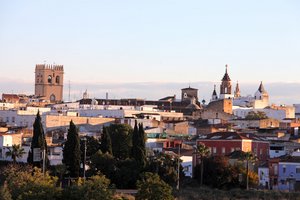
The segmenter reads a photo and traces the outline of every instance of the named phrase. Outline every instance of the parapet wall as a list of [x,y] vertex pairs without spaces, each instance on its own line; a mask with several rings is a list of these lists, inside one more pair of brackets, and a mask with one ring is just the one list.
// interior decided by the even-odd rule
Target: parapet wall
[[43,70],[47,69],[50,70],[63,71],[63,65],[56,65],[42,64],[37,64],[36,66],[36,70]]

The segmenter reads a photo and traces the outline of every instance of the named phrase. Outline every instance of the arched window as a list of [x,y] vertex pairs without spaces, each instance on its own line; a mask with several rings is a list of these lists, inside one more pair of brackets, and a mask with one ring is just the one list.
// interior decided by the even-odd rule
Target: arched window
[[50,101],[53,102],[57,99],[56,98],[54,94],[53,93],[50,97]]
[[56,76],[56,83],[59,84],[60,82],[60,77],[58,76]]
[[48,83],[52,83],[52,76],[50,74],[48,77]]

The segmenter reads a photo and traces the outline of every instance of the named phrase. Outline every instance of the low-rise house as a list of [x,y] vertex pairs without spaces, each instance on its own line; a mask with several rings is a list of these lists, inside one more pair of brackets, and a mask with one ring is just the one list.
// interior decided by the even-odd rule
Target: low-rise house
[[270,175],[269,171],[270,173],[269,167],[267,163],[264,164],[258,167],[258,171],[259,183],[259,187],[262,189],[270,189],[270,180],[269,173]]
[[282,158],[279,162],[278,175],[278,188],[279,190],[290,191],[300,191],[300,151],[296,151],[290,156],[286,156]]
[[266,161],[269,157],[269,142],[263,138],[255,135],[251,133],[226,132],[225,132],[216,132],[218,133],[213,133],[206,135],[202,135],[198,137],[197,144],[203,143],[206,146],[210,148],[211,155],[216,156],[224,156],[236,151],[252,152],[260,161]]

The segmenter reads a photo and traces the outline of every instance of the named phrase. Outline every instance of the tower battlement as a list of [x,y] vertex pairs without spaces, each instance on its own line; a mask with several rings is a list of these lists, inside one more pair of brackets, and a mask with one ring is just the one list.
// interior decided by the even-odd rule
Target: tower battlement
[[36,66],[36,70],[48,70],[46,69],[50,70],[63,71],[63,65],[57,65],[53,64],[55,65],[47,64],[37,64]]

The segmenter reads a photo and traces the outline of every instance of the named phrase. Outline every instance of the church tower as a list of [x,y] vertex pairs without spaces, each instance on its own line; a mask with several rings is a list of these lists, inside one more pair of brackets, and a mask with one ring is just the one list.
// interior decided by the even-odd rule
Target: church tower
[[240,87],[239,89],[239,84],[237,81],[236,88],[234,94],[234,98],[240,98],[241,96]]
[[269,96],[263,85],[263,83],[261,82],[259,87],[257,91],[254,95],[254,102],[253,107],[256,109],[264,108],[268,106],[269,106]]
[[63,99],[63,78],[64,72],[63,65],[55,65],[37,64],[35,70],[35,95],[43,98],[53,103],[57,102],[61,102]]
[[218,98],[216,90],[216,85],[214,85],[214,88],[211,101],[215,101],[219,99]]
[[223,77],[222,82],[220,86],[220,98],[222,99],[233,98],[232,91],[231,79],[230,78],[228,74],[228,65],[225,65],[226,69],[225,73]]

